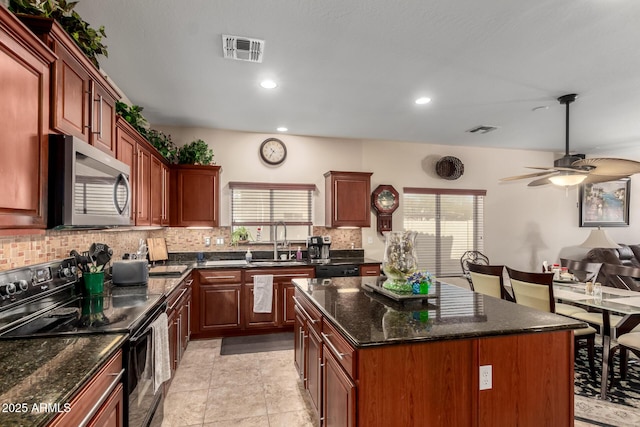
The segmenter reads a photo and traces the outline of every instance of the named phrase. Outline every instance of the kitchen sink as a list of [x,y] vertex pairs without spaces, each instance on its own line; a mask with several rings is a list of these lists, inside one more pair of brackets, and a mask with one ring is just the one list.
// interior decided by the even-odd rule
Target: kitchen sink
[[304,261],[292,260],[257,260],[250,263],[247,265],[254,266],[305,266],[308,264]]
[[204,262],[204,266],[211,267],[235,266],[247,266],[247,261],[245,260],[217,260],[215,261],[208,261]]

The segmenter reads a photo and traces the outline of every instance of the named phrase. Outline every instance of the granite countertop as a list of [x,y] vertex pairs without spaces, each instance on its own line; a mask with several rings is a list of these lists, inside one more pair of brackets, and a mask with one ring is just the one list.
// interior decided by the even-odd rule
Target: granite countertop
[[[69,403],[72,397],[125,342],[127,334],[84,335],[84,336],[10,340],[0,341],[0,358],[3,362],[0,371],[0,426],[45,426],[57,415],[55,404],[63,411],[65,403]],[[41,409],[39,404],[50,404],[49,409]]]
[[384,295],[368,290],[367,285],[375,286],[383,279],[370,277],[350,277],[325,279],[293,279],[295,286],[307,295],[332,324],[336,326],[355,348],[402,343],[472,338],[585,328],[585,323],[551,313],[543,312],[441,282],[436,282],[429,291],[436,297],[427,299],[397,302]]

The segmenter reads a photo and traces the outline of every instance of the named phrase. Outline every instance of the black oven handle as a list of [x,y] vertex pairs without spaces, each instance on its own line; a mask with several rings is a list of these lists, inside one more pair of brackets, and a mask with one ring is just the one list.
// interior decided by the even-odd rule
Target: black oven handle
[[82,421],[80,422],[79,427],[85,427],[93,417],[98,411],[102,405],[104,403],[120,381],[125,371],[124,367],[119,373],[113,373],[108,375],[115,376],[115,378],[109,386],[96,402],[92,408],[88,412]]
[[132,336],[131,336],[129,340],[130,344],[134,344],[148,333],[150,329],[151,325],[160,315],[162,313],[166,312],[167,305],[164,301],[148,318],[144,323],[138,330],[142,332],[137,332]]

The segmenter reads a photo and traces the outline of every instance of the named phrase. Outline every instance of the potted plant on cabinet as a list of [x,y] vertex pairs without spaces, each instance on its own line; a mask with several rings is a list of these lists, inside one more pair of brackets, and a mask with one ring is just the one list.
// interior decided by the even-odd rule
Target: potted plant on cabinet
[[213,150],[208,147],[207,143],[200,139],[198,139],[178,149],[177,157],[179,165],[180,164],[209,165],[213,163],[213,156],[214,158]]
[[55,0],[10,0],[9,4],[9,8],[13,13],[48,18],[53,19],[59,23],[81,49],[93,64],[99,69],[99,64],[97,57],[100,55],[108,57],[107,46],[102,43],[102,39],[106,37],[104,26],[100,26],[97,30],[93,28],[85,21],[81,17],[78,13],[73,10],[78,2],[77,1]]

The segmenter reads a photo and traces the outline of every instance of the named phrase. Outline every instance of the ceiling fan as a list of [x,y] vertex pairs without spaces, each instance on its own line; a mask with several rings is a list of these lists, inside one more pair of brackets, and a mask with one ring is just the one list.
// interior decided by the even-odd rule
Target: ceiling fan
[[562,158],[555,160],[553,167],[527,167],[531,169],[542,170],[538,172],[499,179],[502,181],[508,181],[531,178],[537,178],[529,183],[528,186],[537,186],[551,184],[562,186],[569,186],[584,183],[595,183],[621,179],[640,172],[640,162],[626,159],[612,158],[585,158],[584,154],[569,154],[569,105],[576,100],[577,94],[567,94],[558,98],[559,103],[566,105],[566,142],[565,154]]

